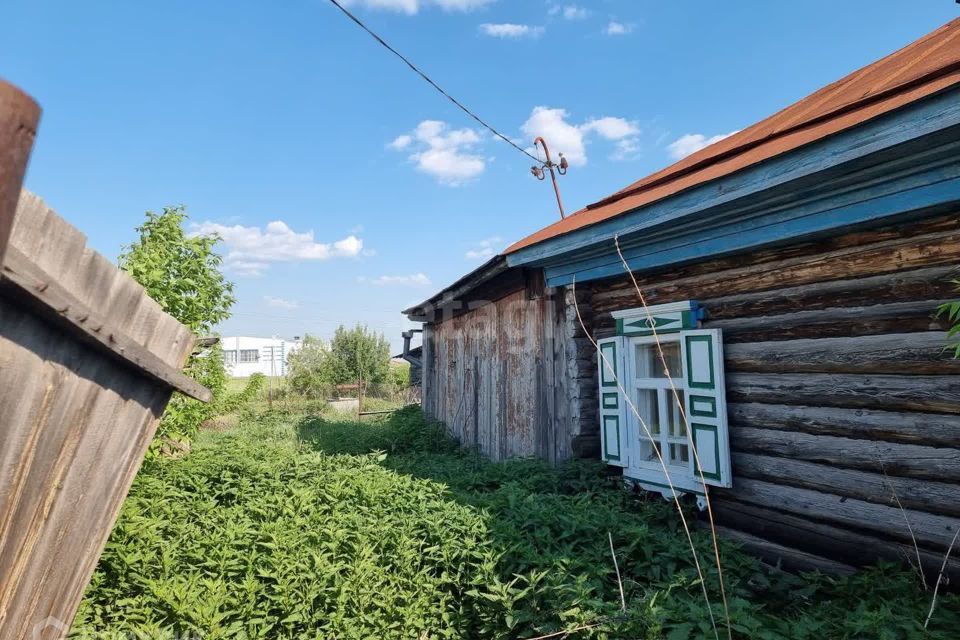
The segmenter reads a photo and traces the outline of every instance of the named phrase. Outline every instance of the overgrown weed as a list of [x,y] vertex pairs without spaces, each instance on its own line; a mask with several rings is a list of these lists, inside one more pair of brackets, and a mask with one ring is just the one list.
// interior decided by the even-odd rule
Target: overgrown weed
[[[623,492],[602,464],[578,461],[555,468],[534,459],[492,463],[448,438],[440,425],[426,423],[417,409],[409,408],[362,424],[322,417],[294,419],[289,415],[246,416],[240,427],[223,433],[204,432],[188,458],[156,462],[137,478],[78,615],[75,631],[133,632],[147,639],[189,634],[202,638],[528,638],[576,628],[575,638],[700,638],[713,636],[688,547],[670,505]],[[926,634],[921,628],[930,601],[907,568],[884,565],[850,577],[798,576],[771,569],[726,543],[721,547],[735,637],[767,640],[953,638],[960,622],[960,598],[946,594]],[[609,548],[611,534],[624,582],[627,612],[621,611],[619,590]],[[697,550],[711,551],[709,535],[696,533]],[[715,570],[706,574],[712,594],[718,590]]]

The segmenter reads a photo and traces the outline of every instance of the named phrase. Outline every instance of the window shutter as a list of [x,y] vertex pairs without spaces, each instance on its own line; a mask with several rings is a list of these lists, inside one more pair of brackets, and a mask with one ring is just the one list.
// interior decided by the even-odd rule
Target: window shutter
[[598,358],[599,411],[602,451],[602,457],[610,465],[626,467],[628,463],[627,455],[629,448],[627,437],[626,403],[620,390],[621,386],[626,388],[628,383],[625,373],[624,359],[625,355],[626,338],[619,336],[598,340],[599,353]]
[[685,409],[689,423],[691,436],[695,445],[701,468],[694,471],[694,477],[699,482],[701,469],[706,484],[730,488],[732,484],[723,364],[722,333],[719,329],[686,330],[682,335],[681,348],[687,386]]

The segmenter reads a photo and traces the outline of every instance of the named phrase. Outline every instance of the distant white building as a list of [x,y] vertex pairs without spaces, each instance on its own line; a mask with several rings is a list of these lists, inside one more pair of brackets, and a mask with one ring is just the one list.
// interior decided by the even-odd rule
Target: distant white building
[[248,377],[255,373],[261,373],[268,376],[285,376],[287,372],[287,365],[289,355],[299,349],[302,343],[298,339],[288,340],[277,338],[267,338],[238,336],[222,337],[221,343],[228,374],[234,377]]

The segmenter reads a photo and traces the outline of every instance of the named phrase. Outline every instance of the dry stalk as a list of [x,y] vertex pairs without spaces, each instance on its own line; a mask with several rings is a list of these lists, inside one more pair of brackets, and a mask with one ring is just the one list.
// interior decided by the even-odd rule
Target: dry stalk
[[925,591],[929,589],[925,576],[920,550],[910,521],[905,510],[900,501],[896,491],[885,470],[882,458],[878,458],[879,465],[888,487],[903,517],[910,535],[917,559],[917,569],[919,573],[923,587]]
[[623,584],[621,577],[617,559],[615,553],[612,537],[612,535],[608,530],[608,536],[611,553],[617,577],[620,594],[622,611],[626,612],[627,607],[626,606],[625,596]]
[[960,528],[958,528],[947,550],[935,585],[929,612],[924,624],[924,628],[926,629],[933,614],[936,606],[937,598],[939,587],[943,580],[943,576],[945,572],[951,552],[960,534]]
[[613,376],[618,389],[640,424],[656,455],[670,490],[690,547],[706,603],[708,612],[716,640],[720,640],[707,589],[706,582],[699,560],[690,529],[679,500],[679,493],[676,489],[662,455],[658,448],[646,423],[620,381],[615,368],[610,363],[599,347],[596,341],[587,329],[581,315],[576,297],[576,277],[574,276],[571,286],[575,311],[580,325],[585,335],[596,351],[599,358]]
[[685,425],[688,442],[703,486],[711,535],[727,626],[728,638],[732,640],[732,631],[718,542],[711,502],[708,487],[706,483],[696,446],[691,433],[690,423],[668,367],[656,327],[651,315],[645,298],[633,273],[623,255],[619,243],[618,236],[614,236],[616,250],[625,270],[628,274],[642,304],[648,319],[650,327],[665,374],[668,380],[676,403]]
[[564,636],[581,631],[591,629],[600,626],[607,621],[601,621],[599,622],[593,623],[580,626],[573,629],[555,632],[548,634],[526,639],[527,640],[545,640],[562,636]]

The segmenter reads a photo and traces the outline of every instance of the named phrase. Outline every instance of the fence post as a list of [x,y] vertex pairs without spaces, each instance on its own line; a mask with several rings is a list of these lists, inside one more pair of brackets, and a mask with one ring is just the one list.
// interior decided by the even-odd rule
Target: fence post
[[40,108],[34,100],[14,86],[0,79],[0,266],[2,266],[11,232],[25,172],[35,136],[40,114]]

